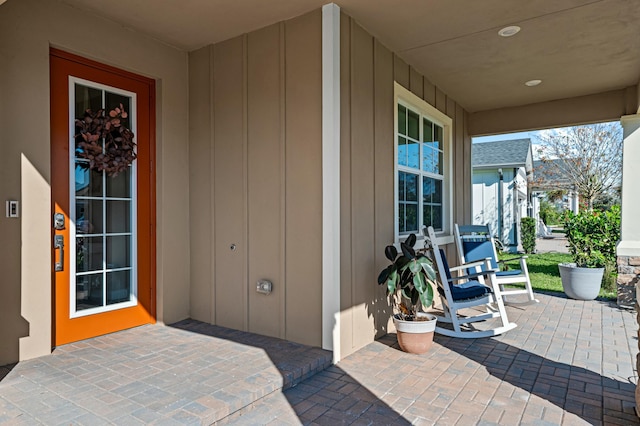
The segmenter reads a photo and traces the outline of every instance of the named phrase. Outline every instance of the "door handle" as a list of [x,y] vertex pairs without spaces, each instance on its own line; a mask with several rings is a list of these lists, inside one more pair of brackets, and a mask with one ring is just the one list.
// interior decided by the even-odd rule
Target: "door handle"
[[63,270],[64,252],[64,235],[54,235],[54,249],[57,250],[59,249],[58,260],[55,264],[54,269],[57,272]]

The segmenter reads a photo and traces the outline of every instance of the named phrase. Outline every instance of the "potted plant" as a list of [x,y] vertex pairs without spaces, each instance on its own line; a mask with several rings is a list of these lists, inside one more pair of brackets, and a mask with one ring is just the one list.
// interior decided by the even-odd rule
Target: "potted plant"
[[385,255],[392,263],[379,274],[378,284],[386,285],[387,293],[391,300],[396,312],[393,317],[397,333],[398,342],[402,350],[409,353],[421,354],[427,352],[432,343],[437,319],[434,315],[422,311],[432,305],[434,295],[432,283],[436,276],[430,260],[423,253],[417,254],[414,248],[416,236],[411,233],[401,245],[400,254],[394,245],[388,245],[385,249]]
[[606,212],[581,211],[578,215],[571,212],[566,212],[563,221],[570,252],[573,258],[573,263],[559,264],[559,268],[564,292],[571,298],[581,300],[594,300],[598,295],[600,290],[605,269],[610,269],[616,258],[615,249],[620,237],[620,213],[619,208],[615,207]]

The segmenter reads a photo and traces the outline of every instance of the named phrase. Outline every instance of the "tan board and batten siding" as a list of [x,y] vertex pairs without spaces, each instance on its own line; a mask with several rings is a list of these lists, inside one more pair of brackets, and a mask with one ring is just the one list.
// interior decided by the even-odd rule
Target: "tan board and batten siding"
[[[38,0],[5,1],[0,8],[0,199],[20,201],[20,218],[0,218],[0,271],[0,366],[51,353],[53,305],[52,276],[51,141],[49,117],[50,99],[50,63],[49,48],[53,47],[131,72],[157,79],[156,105],[158,117],[155,133],[156,149],[157,241],[157,320],[170,323],[189,317],[189,215],[187,210],[189,201],[188,86],[187,53],[135,32],[122,29],[121,25],[58,1]],[[105,35],[109,36],[109,43],[104,43]],[[38,112],[34,122],[34,111]]]
[[[471,179],[471,141],[466,130],[467,113],[463,108],[369,34],[344,12],[341,16],[341,266],[341,349],[343,357],[369,343],[376,337],[386,333],[391,313],[385,297],[384,289],[376,285],[377,273],[389,263],[384,256],[383,248],[394,240],[394,80],[453,119],[453,218],[455,222],[470,223]],[[449,247],[449,257],[454,259],[454,251]]]
[[[320,10],[190,53],[191,151],[191,317],[215,324],[318,346],[322,344],[322,69],[321,58],[322,16]],[[341,331],[341,358],[387,332],[391,313],[382,287],[376,285],[377,273],[386,263],[382,248],[393,241],[394,216],[394,79],[454,119],[454,157],[456,164],[469,162],[470,140],[466,135],[465,111],[430,82],[397,57],[346,15],[341,13],[341,195]],[[470,202],[470,167],[460,165],[454,172],[454,220],[464,221],[464,204]],[[273,281],[273,294],[266,296],[254,291],[257,279]]]
[[[191,314],[193,318],[219,325],[317,346],[321,345],[322,245],[322,195],[321,154],[322,147],[321,14],[320,10],[190,53],[191,135],[191,251],[192,255]],[[254,288],[259,278],[273,281],[273,292],[269,295],[258,294]]]

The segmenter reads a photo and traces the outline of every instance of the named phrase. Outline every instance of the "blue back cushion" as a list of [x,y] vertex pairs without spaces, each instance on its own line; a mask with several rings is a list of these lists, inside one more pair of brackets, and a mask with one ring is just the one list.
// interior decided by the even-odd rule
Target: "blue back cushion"
[[[476,281],[470,281],[460,284],[454,285],[451,281],[447,281],[454,301],[459,300],[471,299],[483,296],[493,291],[488,287]],[[447,280],[451,280],[451,272],[443,249],[439,249],[441,258],[445,269]],[[443,291],[439,288],[439,292],[443,295]]]
[[494,257],[494,250],[492,246],[492,242],[489,240],[481,240],[463,240],[462,244],[466,262],[472,262],[489,258],[491,259],[491,264],[493,269],[498,269],[497,261]]
[[444,266],[447,279],[447,280],[451,280],[452,276],[451,277],[450,269],[445,253],[443,249],[439,249],[440,255]]

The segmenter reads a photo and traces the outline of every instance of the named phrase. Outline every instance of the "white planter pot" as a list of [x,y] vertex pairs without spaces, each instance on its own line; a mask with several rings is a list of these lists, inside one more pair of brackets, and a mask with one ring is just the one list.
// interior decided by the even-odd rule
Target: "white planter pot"
[[598,295],[600,290],[604,272],[604,268],[589,268],[577,267],[575,263],[558,264],[564,292],[571,298],[579,300],[594,300]]
[[434,333],[437,321],[437,317],[431,314],[418,312],[417,314],[419,317],[428,318],[428,320],[418,321],[406,321],[398,319],[394,316],[393,318],[397,333],[398,342],[402,350],[409,353],[418,354],[426,353],[432,345]]

